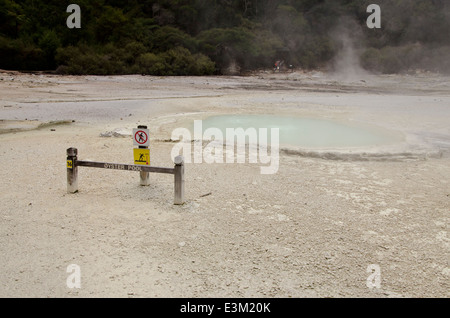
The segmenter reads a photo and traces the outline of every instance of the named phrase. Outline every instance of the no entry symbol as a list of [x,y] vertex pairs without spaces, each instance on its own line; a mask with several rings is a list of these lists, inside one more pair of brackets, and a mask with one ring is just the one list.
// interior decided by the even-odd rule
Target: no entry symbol
[[137,129],[133,131],[134,135],[134,144],[138,146],[149,146],[149,131],[145,129]]
[[135,135],[136,142],[140,144],[144,144],[146,143],[148,139],[148,135],[143,131],[138,131]]

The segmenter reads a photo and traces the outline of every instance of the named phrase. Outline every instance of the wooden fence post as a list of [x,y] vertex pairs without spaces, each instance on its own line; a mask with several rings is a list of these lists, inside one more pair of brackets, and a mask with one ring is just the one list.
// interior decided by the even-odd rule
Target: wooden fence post
[[180,205],[184,204],[184,185],[185,181],[184,176],[184,160],[183,156],[177,156],[174,161],[175,165],[174,170],[174,204],[176,205]]
[[67,192],[70,193],[74,193],[78,192],[78,168],[76,164],[77,158],[77,149],[75,148],[68,148],[67,151]]

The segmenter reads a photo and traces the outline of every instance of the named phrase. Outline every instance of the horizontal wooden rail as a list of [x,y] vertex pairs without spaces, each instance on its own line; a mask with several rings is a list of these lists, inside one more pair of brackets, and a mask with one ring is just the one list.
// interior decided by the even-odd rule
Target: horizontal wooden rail
[[74,162],[74,166],[79,166],[95,168],[99,168],[115,170],[135,171],[142,172],[150,172],[154,173],[173,174],[175,173],[175,169],[173,168],[158,167],[141,165],[136,165],[120,164],[114,163],[98,162],[84,161],[78,160]]

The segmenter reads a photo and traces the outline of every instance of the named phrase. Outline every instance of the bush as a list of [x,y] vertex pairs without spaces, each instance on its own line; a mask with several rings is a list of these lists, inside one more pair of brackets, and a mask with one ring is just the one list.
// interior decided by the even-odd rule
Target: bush
[[441,58],[444,56],[450,56],[450,47],[446,46],[441,47],[423,46],[419,44],[410,44],[396,47],[389,46],[381,49],[369,48],[361,55],[361,61],[363,68],[377,73],[390,74],[418,70],[446,73],[450,73],[450,60]]
[[192,67],[191,71],[191,75],[195,75],[199,76],[204,75],[210,75],[214,74],[216,67],[214,62],[212,61],[206,56],[202,54],[198,53],[193,56],[195,62]]
[[190,51],[182,47],[177,47],[161,54],[148,53],[142,54],[137,60],[137,65],[141,74],[158,75],[209,75],[214,73],[215,69],[215,64],[207,57],[205,55],[199,54],[192,55]]
[[57,50],[56,59],[59,65],[58,70],[60,72],[64,72],[68,74],[79,75],[86,75],[90,74],[95,75],[124,74],[126,70],[124,63],[122,61],[115,59],[114,54],[102,54],[95,52],[92,48],[83,46],[81,47],[71,47],[62,48]]
[[152,44],[152,50],[158,53],[165,52],[171,49],[178,47],[184,47],[190,50],[195,50],[197,45],[195,40],[191,36],[180,30],[174,27],[169,26],[165,26],[157,29],[153,32],[151,36]]
[[55,65],[55,55],[57,50],[60,46],[61,44],[59,39],[55,31],[51,30],[46,30],[43,34],[39,40],[38,44],[39,46],[43,51],[46,60],[46,64],[44,67],[48,69],[54,69]]
[[369,70],[373,72],[379,73],[382,72],[381,57],[381,53],[379,49],[372,48],[368,48],[362,55],[360,61],[361,61],[361,65],[364,69]]
[[[136,63],[137,69],[139,73],[149,75],[165,75],[167,72],[167,66],[165,60],[159,55],[152,53],[145,53],[137,58]],[[136,66],[135,69],[136,71]]]
[[44,51],[32,44],[23,41],[19,39],[17,40],[11,40],[0,36],[0,68],[6,69],[17,70],[39,70],[46,63],[46,59]]
[[258,45],[256,34],[246,28],[239,28],[224,29],[213,29],[202,32],[197,38],[199,42],[200,51],[208,56],[215,61],[219,70],[225,70],[232,64],[237,64],[238,67],[242,69],[248,69],[258,64],[258,58],[262,51]]

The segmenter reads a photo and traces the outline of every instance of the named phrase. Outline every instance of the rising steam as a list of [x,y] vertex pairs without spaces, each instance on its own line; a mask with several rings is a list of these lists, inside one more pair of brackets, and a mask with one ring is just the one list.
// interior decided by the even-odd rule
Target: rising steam
[[352,19],[347,17],[342,17],[339,21],[336,27],[331,31],[330,35],[333,40],[336,51],[335,57],[331,60],[330,68],[331,72],[339,79],[348,81],[359,80],[368,75],[368,72],[362,68],[360,61],[360,56],[363,49],[361,46],[363,35],[359,25]]

